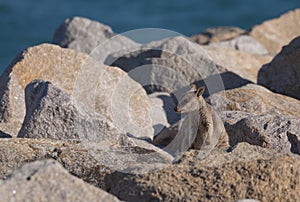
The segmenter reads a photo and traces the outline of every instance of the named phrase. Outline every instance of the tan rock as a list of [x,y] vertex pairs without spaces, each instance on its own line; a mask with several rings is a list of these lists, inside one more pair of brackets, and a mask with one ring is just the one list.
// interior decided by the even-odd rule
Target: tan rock
[[207,52],[214,62],[219,65],[226,68],[229,71],[233,72],[246,79],[255,83],[257,80],[257,75],[260,68],[265,64],[272,60],[272,57],[267,55],[256,55],[249,53],[239,51],[221,47],[203,46],[202,46]]
[[220,111],[224,111],[228,110],[248,112],[250,113],[257,114],[267,113],[272,114],[278,114],[300,118],[300,101],[296,100],[296,99],[279,94],[274,93],[263,87],[258,85],[253,84],[249,84],[243,87],[225,91],[224,94],[217,94],[211,95],[207,100],[213,105],[215,110]]
[[149,172],[152,170],[164,168],[170,164],[172,160],[169,155],[145,141],[136,141],[134,139],[123,137],[116,141],[89,142],[71,141],[65,141],[45,139],[18,138],[0,139],[0,179],[6,179],[12,172],[12,171],[28,162],[50,158],[57,160],[60,163],[71,173],[76,176],[91,184],[106,190],[104,178],[112,173],[116,171],[127,172],[138,167],[143,168],[143,172]]
[[298,191],[300,180],[298,174],[300,171],[300,157],[297,155],[278,154],[256,146],[251,146],[247,144],[239,144],[236,149],[229,153],[222,151],[214,151],[218,154],[212,154],[202,161],[197,161],[197,154],[193,154],[191,150],[187,157],[177,164],[156,172],[145,175],[128,175],[120,173],[116,173],[109,177],[110,188],[110,192],[117,196],[122,200],[133,201],[137,198],[141,201],[148,201],[152,200],[165,201],[232,201],[245,198],[250,198],[263,201],[278,201],[282,200],[289,201],[296,201],[300,196]]
[[283,46],[287,44],[294,38],[300,35],[300,9],[295,9],[284,14],[279,17],[274,19],[268,20],[259,25],[253,27],[249,35],[252,36],[263,44],[270,53],[275,54],[279,52]]
[[[98,113],[105,116],[111,121],[113,118],[113,113],[120,112],[114,115],[114,123],[118,123],[117,127],[124,133],[128,132],[133,135],[137,135],[137,131],[141,128],[145,130],[143,136],[153,136],[153,131],[151,121],[149,118],[150,109],[147,95],[140,85],[128,77],[126,73],[118,68],[106,66],[95,61],[90,58],[86,54],[80,53],[70,49],[65,49],[55,45],[47,44],[42,44],[28,49],[20,54],[15,59],[2,75],[0,79],[0,109],[1,119],[0,129],[4,132],[16,136],[22,124],[25,114],[24,90],[28,83],[36,79],[42,79],[50,82],[67,93],[75,97],[75,99],[94,109]],[[136,125],[138,129],[129,128]],[[113,96],[113,92],[118,92]],[[129,127],[125,124],[130,123]],[[128,117],[134,117],[129,119]]]

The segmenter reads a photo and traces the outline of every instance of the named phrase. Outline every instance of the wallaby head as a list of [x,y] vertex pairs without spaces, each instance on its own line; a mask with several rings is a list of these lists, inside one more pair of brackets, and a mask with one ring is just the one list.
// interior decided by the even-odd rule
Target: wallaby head
[[205,90],[205,87],[203,86],[198,89],[197,90],[196,85],[192,84],[194,85],[191,85],[190,90],[180,99],[178,105],[173,109],[177,112],[185,112],[199,110],[199,101],[203,99],[202,96]]

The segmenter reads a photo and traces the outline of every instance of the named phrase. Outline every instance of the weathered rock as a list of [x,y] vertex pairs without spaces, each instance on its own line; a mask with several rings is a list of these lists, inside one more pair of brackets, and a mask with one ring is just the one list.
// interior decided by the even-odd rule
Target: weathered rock
[[18,137],[27,138],[47,138],[60,140],[65,139],[78,139],[92,141],[114,140],[119,139],[120,132],[115,128],[111,122],[104,117],[94,113],[90,109],[86,108],[80,103],[79,103],[68,94],[55,87],[52,83],[40,80],[35,80],[28,84],[25,90],[26,114],[22,127],[18,133]]
[[262,44],[252,37],[247,35],[242,35],[233,39],[219,42],[215,42],[208,44],[211,46],[222,47],[240,51],[242,52],[246,52],[252,54],[261,55],[268,54],[268,52]]
[[126,52],[113,54],[107,59],[106,64],[120,67],[120,68],[129,73],[131,77],[143,85],[154,85],[154,87],[148,91],[152,92],[158,89],[164,91],[172,92],[187,86],[194,82],[206,83],[210,93],[216,92],[224,88],[233,88],[238,87],[250,82],[229,71],[223,67],[216,65],[204,48],[180,36],[166,39],[164,40],[152,42],[143,46],[139,50],[128,53]]
[[229,135],[230,141],[232,145],[236,145],[239,142],[247,142],[254,145],[258,145],[262,147],[272,148],[277,151],[290,152],[300,154],[300,138],[299,127],[300,119],[277,115],[266,114],[256,115],[251,114],[243,112],[230,112],[224,112],[221,116],[225,123],[226,129]]
[[298,175],[300,171],[300,156],[289,154],[291,155],[277,153],[260,147],[252,146],[245,144],[239,144],[236,149],[229,153],[222,151],[216,151],[202,161],[197,161],[197,155],[196,151],[190,151],[189,156],[179,164],[145,175],[128,175],[120,173],[116,173],[107,179],[107,184],[110,184],[110,192],[117,196],[122,200],[133,201],[137,198],[141,201],[232,201],[244,198],[251,198],[263,201],[286,200],[293,201],[300,197],[298,190],[300,179]]
[[271,61],[273,57],[266,55],[256,55],[248,53],[235,50],[231,50],[226,48],[221,47],[203,46],[203,47],[207,52],[214,62],[219,65],[226,68],[229,71],[233,72],[238,75],[254,83],[256,83],[257,79],[257,75],[260,68],[265,64]]
[[119,201],[116,197],[104,191],[86,183],[70,174],[57,162],[49,159],[49,160],[38,161],[26,164],[22,168],[16,169],[6,181],[0,182],[0,188],[1,200],[6,201],[96,201],[115,202]]
[[133,48],[139,45],[128,38],[120,35],[116,35],[110,27],[99,22],[91,20],[86,18],[80,17],[73,17],[73,18],[65,20],[57,29],[54,35],[53,40],[54,43],[60,45],[61,47],[74,49],[89,54],[94,58],[103,62],[108,54],[122,50],[126,50],[128,48]]
[[193,41],[201,45],[206,45],[215,42],[217,42],[229,40],[237,37],[245,33],[246,31],[238,27],[216,27],[214,28],[209,28],[207,29],[203,32],[197,35],[192,36],[191,39]]
[[259,25],[253,27],[249,35],[256,39],[263,44],[266,49],[271,53],[276,54],[280,51],[282,47],[290,42],[294,38],[300,35],[300,9],[295,9],[284,14],[279,17],[274,19],[268,20]]
[[253,84],[249,84],[240,88],[225,91],[222,95],[221,93],[212,95],[207,99],[209,103],[211,103],[216,111],[224,111],[228,110],[248,112],[254,114],[260,114],[264,113],[291,116],[295,117],[300,118],[300,101],[283,95],[274,93],[263,87],[258,85]]
[[0,179],[6,179],[11,173],[15,169],[24,165],[24,163],[47,158],[53,158],[63,165],[69,172],[87,182],[103,189],[107,189],[103,179],[113,172],[117,171],[130,173],[133,168],[139,173],[139,169],[146,173],[156,169],[160,169],[165,167],[172,162],[172,158],[168,154],[148,143],[144,141],[129,138],[124,136],[118,141],[87,142],[73,141],[63,141],[44,139],[30,139],[20,138],[0,139]]
[[[140,126],[145,132],[144,136],[153,136],[153,131],[151,121],[149,121],[150,113],[150,109],[147,95],[141,86],[128,77],[126,73],[118,68],[106,66],[95,61],[85,54],[77,52],[73,50],[60,48],[59,46],[47,44],[42,44],[28,49],[15,58],[14,62],[7,68],[0,78],[0,128],[3,132],[11,135],[15,137],[22,125],[25,115],[25,111],[24,90],[28,83],[36,79],[41,79],[49,81],[66,93],[70,94],[77,100],[101,115],[112,121],[113,113],[112,108],[121,113],[114,116],[118,118],[113,121],[114,125],[118,127],[124,125],[124,120],[134,126]],[[136,131],[128,131],[131,127],[121,127],[121,132],[128,132],[137,135]],[[116,121],[120,125],[115,125]],[[132,117],[129,120],[128,116]],[[114,94],[112,92],[119,92]]]
[[[300,37],[297,37],[290,42],[287,46],[283,47],[281,51],[270,63],[263,66],[259,72],[258,77],[258,84],[265,86],[271,90],[275,92],[287,95],[295,98],[300,99],[300,84],[299,80],[300,70]],[[299,11],[299,18],[298,22],[300,22],[300,8]],[[300,36],[300,29],[299,34]]]

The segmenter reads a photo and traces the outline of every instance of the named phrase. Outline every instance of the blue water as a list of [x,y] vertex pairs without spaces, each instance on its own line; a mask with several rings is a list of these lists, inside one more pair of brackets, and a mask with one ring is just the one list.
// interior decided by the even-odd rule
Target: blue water
[[101,22],[107,24],[112,27],[115,32],[122,32],[139,28],[151,27],[168,29],[173,30],[188,36],[198,33],[209,27],[229,25],[234,26],[238,26],[247,29],[265,20],[278,16],[286,11],[300,7],[300,0],[186,0],[108,0],[110,1],[99,0],[0,0],[0,73],[5,68],[18,52],[28,47],[44,42],[51,42],[54,31],[65,18],[75,16],[84,16]]

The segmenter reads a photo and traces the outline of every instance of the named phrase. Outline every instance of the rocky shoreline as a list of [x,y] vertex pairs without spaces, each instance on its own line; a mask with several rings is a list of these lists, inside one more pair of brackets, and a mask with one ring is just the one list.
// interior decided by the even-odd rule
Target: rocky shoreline
[[[140,44],[124,36],[117,35],[109,26],[81,17],[66,19],[56,30],[52,44],[42,44],[23,50],[8,66],[0,78],[0,192],[2,201],[166,201],[245,201],[297,201],[300,197],[300,81],[300,8],[274,19],[268,20],[248,31],[235,27],[211,28],[189,38],[181,36]],[[153,137],[168,133],[178,133],[181,116],[173,111],[176,104],[176,94],[191,84],[206,85],[207,89],[204,96],[223,121],[229,139],[230,149],[215,148],[204,159],[202,150],[188,150],[179,158],[172,152],[174,148],[167,149],[153,143]]]

